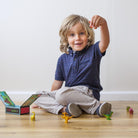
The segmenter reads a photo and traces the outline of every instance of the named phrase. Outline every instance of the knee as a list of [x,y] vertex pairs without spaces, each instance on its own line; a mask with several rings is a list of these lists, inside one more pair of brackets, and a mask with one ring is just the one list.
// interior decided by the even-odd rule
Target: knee
[[57,92],[55,96],[56,101],[60,104],[62,105],[66,105],[67,104],[65,98],[64,94],[59,92]]

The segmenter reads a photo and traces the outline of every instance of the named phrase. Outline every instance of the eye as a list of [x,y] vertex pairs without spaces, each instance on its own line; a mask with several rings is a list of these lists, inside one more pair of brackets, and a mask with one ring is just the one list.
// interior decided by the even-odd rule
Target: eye
[[84,35],[85,33],[84,32],[80,32],[80,35]]
[[72,36],[72,37],[76,34],[71,33],[70,36]]

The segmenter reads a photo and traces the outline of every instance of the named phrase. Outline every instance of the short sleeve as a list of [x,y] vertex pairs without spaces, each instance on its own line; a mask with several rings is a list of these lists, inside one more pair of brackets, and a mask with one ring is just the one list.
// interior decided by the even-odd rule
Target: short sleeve
[[55,80],[64,81],[63,71],[63,67],[62,58],[60,56],[57,63],[57,65],[55,73]]
[[106,51],[102,53],[101,52],[99,46],[99,42],[101,41],[96,42],[93,46],[95,55],[96,55],[96,57],[100,58],[104,56],[106,53]]

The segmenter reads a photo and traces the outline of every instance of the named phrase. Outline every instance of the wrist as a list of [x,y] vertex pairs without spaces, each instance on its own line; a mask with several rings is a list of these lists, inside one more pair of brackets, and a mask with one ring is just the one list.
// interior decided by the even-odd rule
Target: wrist
[[107,23],[105,19],[104,21],[100,26],[101,29],[107,28]]

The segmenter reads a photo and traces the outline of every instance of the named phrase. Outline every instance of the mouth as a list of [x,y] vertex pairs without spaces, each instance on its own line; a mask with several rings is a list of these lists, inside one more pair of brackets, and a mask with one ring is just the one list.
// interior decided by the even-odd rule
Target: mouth
[[76,46],[79,46],[83,44],[84,43],[75,43]]

